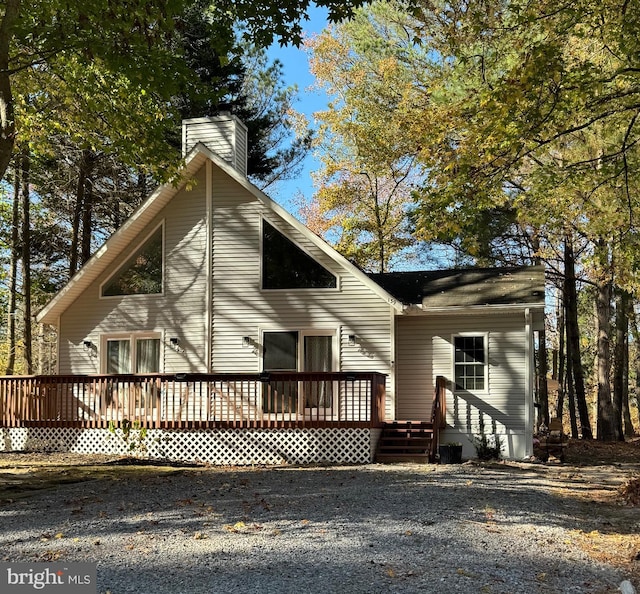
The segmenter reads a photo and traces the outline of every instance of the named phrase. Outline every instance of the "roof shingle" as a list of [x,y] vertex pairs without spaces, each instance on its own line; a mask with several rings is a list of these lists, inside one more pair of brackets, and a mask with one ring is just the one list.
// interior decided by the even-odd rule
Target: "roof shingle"
[[534,267],[502,268],[478,268],[431,271],[400,272],[369,274],[370,278],[401,302],[407,305],[419,304],[426,308],[490,305],[544,305],[544,268],[540,266]]

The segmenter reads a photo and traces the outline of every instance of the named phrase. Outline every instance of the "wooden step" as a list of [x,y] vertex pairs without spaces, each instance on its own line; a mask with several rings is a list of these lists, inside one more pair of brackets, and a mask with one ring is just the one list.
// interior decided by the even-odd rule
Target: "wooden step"
[[391,429],[395,428],[406,429],[416,429],[414,428],[433,429],[433,424],[429,421],[392,421],[388,422],[384,422],[383,429]]
[[420,421],[397,421],[384,424],[378,444],[376,455],[376,461],[385,463],[400,462],[428,462],[430,445],[433,437],[433,427],[430,422]]
[[403,454],[381,453],[376,453],[376,462],[381,463],[398,463],[405,462],[422,463],[426,464],[429,463],[429,457],[428,453],[422,454]]
[[378,444],[378,450],[391,449],[395,450],[404,449],[412,450],[421,449],[428,449],[431,443],[431,439],[421,439],[419,440],[409,440],[404,442],[394,441],[381,440]]

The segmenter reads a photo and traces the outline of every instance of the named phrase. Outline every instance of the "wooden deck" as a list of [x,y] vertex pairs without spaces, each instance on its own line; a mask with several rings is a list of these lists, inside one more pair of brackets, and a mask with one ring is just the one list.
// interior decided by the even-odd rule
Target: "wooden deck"
[[70,427],[107,428],[125,421],[147,428],[201,428],[380,427],[384,421],[385,375],[373,372],[313,373],[274,372],[262,374],[191,374],[97,375],[6,376],[0,378],[0,427]]

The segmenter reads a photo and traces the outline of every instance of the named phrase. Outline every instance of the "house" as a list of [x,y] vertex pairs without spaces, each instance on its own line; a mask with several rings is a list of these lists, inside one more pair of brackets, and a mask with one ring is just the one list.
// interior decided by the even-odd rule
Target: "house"
[[522,458],[532,453],[534,365],[534,331],[543,323],[544,275],[540,268],[463,270],[369,274],[358,269],[248,181],[246,175],[247,130],[235,116],[190,119],[183,123],[183,183],[160,186],[37,316],[39,321],[58,328],[58,376],[42,377],[17,387],[7,377],[0,380],[4,404],[5,448],[45,447],[81,451],[111,451],[117,444],[105,440],[107,420],[113,428],[136,419],[142,427],[149,423],[148,454],[235,464],[286,462],[366,462],[373,459],[385,422],[407,431],[432,421],[437,377],[444,377],[438,406],[447,411],[439,441],[461,441],[467,458],[474,456],[473,437],[481,431],[502,437],[505,457]]

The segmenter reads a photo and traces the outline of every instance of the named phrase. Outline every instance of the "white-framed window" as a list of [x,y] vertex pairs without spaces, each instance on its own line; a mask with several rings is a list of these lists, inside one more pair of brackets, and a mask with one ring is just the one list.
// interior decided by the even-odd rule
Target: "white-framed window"
[[[307,330],[262,330],[262,368],[264,372],[277,371],[327,372],[336,370],[337,365],[336,330],[309,329]],[[274,386],[263,395],[263,409],[267,412],[285,412],[292,413],[303,409],[308,412],[322,410],[324,414],[330,414],[334,405],[333,384],[324,382],[318,382],[302,387],[295,384],[288,385],[284,394]]]
[[488,387],[488,357],[487,348],[488,339],[486,334],[460,334],[453,336],[453,353],[454,385],[456,390],[479,391],[486,391]]
[[100,297],[104,298],[131,295],[155,295],[163,293],[164,262],[164,225],[162,222],[147,236],[141,244],[137,246],[133,253],[100,287]]
[[106,335],[102,337],[103,353],[102,364],[103,372],[108,374],[151,373],[156,373],[160,371],[161,337],[159,333],[133,333]]

